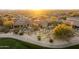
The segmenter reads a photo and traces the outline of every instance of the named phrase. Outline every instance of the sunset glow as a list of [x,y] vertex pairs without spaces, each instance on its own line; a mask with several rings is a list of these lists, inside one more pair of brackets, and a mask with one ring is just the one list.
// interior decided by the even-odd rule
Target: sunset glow
[[35,16],[38,16],[43,14],[46,13],[42,11],[44,10],[34,10],[30,12]]

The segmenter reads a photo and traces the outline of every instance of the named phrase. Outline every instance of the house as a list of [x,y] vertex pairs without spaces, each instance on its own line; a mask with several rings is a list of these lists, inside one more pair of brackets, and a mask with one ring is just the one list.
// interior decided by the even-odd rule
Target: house
[[79,17],[69,17],[69,19],[68,17],[66,21],[65,19],[65,23],[67,23],[73,25],[77,27],[79,27]]
[[24,27],[29,26],[27,25],[31,22],[28,20],[28,17],[24,17],[23,15],[18,15],[18,16],[14,21],[14,25],[12,26],[17,27]]
[[33,23],[37,24],[38,26],[47,27],[47,26],[49,22],[49,21],[48,17],[43,16],[39,16],[39,17],[34,18]]

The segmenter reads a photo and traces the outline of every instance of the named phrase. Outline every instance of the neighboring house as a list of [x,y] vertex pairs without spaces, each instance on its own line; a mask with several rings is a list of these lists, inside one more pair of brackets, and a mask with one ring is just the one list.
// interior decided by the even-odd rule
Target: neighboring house
[[48,23],[49,23],[49,19],[46,17],[38,17],[34,19],[33,22],[34,23],[38,25],[39,27],[39,25],[43,27],[47,27]]
[[64,22],[67,23],[68,23],[75,26],[79,27],[79,17],[71,17],[67,18],[68,19]]
[[28,26],[28,25],[30,21],[29,22],[28,18],[25,17],[20,15],[21,16],[17,16],[19,17],[14,21],[14,26],[13,24],[14,27],[19,26],[20,27],[24,27]]

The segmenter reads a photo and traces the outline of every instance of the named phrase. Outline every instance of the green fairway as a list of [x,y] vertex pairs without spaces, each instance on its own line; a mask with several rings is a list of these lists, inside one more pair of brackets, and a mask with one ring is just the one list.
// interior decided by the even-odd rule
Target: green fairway
[[69,47],[64,48],[66,49],[79,49],[79,43],[78,45],[71,46]]
[[6,49],[43,49],[47,47],[43,47],[29,43],[18,40],[11,38],[0,38],[0,49],[3,49],[1,48]]

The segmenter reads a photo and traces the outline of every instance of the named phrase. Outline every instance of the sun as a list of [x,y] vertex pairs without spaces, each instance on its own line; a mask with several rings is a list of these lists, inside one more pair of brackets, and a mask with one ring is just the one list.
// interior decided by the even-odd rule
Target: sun
[[33,10],[32,13],[34,16],[38,16],[44,14],[43,10]]

